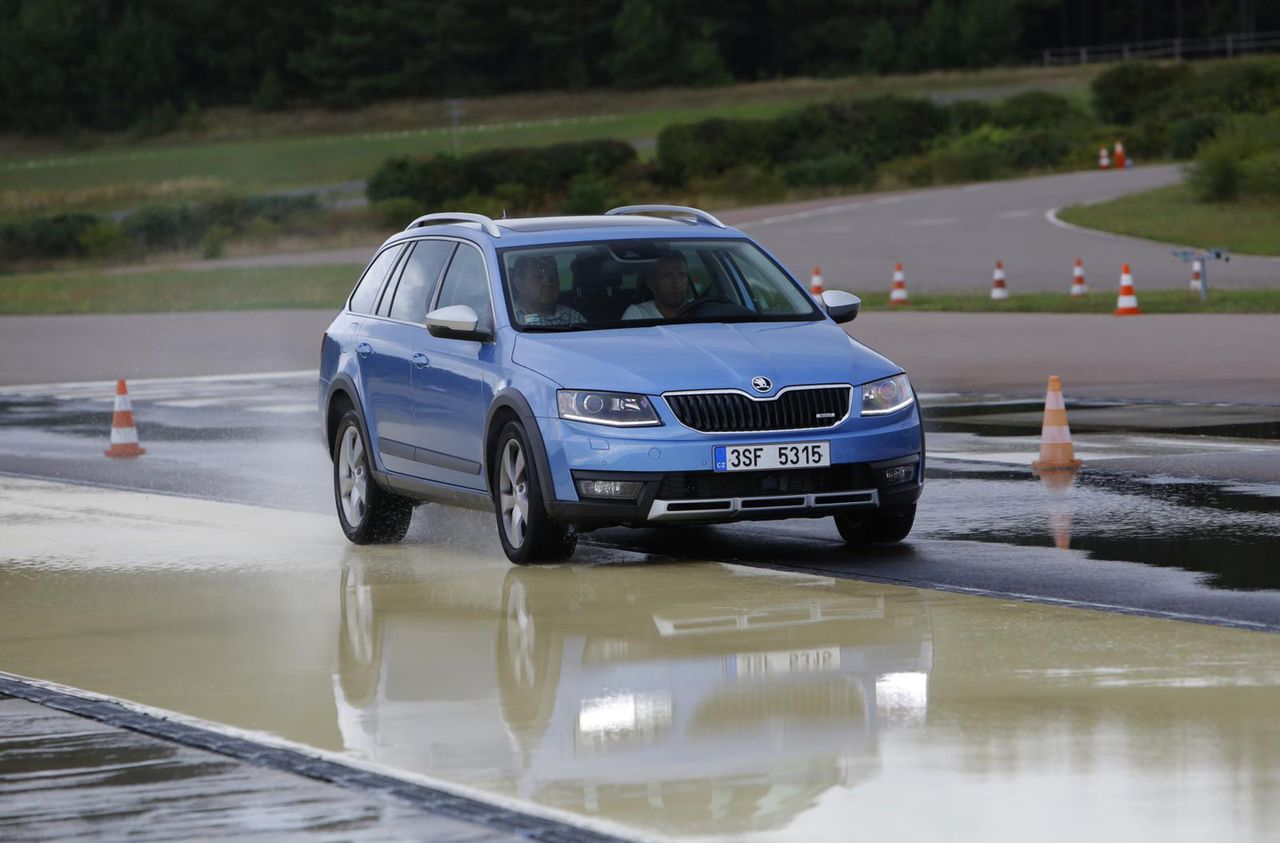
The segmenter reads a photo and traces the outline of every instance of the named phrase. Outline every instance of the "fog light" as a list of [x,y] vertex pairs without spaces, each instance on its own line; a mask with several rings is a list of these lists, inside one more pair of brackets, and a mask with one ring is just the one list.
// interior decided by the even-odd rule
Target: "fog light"
[[639,481],[600,480],[578,480],[576,484],[578,492],[581,497],[622,499],[635,499],[639,492],[641,485]]
[[885,484],[886,485],[895,485],[905,483],[911,481],[914,477],[916,465],[912,464],[907,464],[892,467],[880,470]]

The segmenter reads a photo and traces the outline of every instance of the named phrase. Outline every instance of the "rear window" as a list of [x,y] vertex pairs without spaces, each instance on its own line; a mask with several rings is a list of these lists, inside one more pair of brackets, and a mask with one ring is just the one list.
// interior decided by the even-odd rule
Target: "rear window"
[[384,280],[398,257],[402,247],[389,247],[382,251],[369,266],[350,297],[348,307],[352,312],[366,314],[372,313]]

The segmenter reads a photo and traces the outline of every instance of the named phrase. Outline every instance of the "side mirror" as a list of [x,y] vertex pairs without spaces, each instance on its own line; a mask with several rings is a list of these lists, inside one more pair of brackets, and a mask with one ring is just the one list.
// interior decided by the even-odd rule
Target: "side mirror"
[[425,322],[428,331],[435,337],[484,341],[490,338],[490,334],[486,331],[477,330],[479,318],[474,309],[467,305],[453,305],[437,309],[427,314]]
[[829,290],[822,293],[822,302],[831,318],[837,323],[843,323],[851,321],[856,318],[860,310],[861,300],[857,296],[842,290]]

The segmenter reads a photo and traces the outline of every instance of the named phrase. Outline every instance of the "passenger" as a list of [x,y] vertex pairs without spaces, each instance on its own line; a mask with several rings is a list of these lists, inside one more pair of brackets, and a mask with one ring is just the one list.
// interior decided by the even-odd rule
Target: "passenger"
[[689,299],[690,288],[686,257],[675,249],[660,253],[656,266],[642,277],[642,281],[652,293],[653,299],[629,306],[622,316],[624,320],[675,318]]
[[578,311],[557,303],[560,291],[558,269],[554,257],[547,255],[534,256],[520,256],[515,262],[512,273],[513,301],[517,323],[521,325],[564,326],[583,323],[587,321]]

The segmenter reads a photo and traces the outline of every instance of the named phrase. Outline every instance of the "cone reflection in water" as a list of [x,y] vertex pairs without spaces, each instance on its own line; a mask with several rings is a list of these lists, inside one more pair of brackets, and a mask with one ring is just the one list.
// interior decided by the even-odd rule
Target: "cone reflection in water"
[[1048,498],[1048,523],[1055,547],[1064,550],[1070,549],[1072,518],[1072,509],[1070,491],[1078,475],[1078,470],[1074,469],[1035,471]]
[[120,378],[117,383],[109,449],[103,452],[106,456],[116,458],[131,458],[146,454],[145,449],[140,448],[125,380]]
[[1039,458],[1033,464],[1033,469],[1040,470],[1075,469],[1081,466],[1082,462],[1075,458],[1060,380],[1057,374],[1049,377],[1046,397]]

